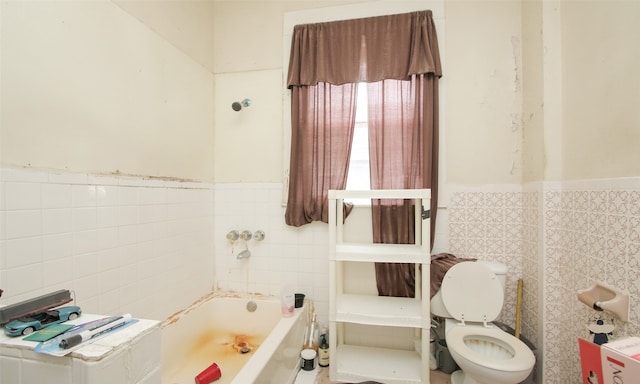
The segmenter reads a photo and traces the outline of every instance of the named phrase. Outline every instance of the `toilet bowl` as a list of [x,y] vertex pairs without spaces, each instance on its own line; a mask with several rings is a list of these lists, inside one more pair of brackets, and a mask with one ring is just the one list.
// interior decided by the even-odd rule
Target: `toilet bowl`
[[461,369],[451,375],[451,384],[515,384],[523,381],[530,375],[535,363],[535,356],[525,343],[490,323],[498,316],[502,308],[504,297],[504,287],[497,275],[486,264],[474,262],[463,262],[455,265],[449,269],[444,278],[440,289],[442,302],[450,315],[445,322],[445,338],[451,355]]

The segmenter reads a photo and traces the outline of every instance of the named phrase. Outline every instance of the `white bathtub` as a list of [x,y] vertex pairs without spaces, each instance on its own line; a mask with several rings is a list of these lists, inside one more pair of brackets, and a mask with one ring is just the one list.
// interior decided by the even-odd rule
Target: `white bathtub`
[[[272,297],[243,297],[211,294],[199,300],[186,309],[177,313],[162,323],[162,384],[180,384],[193,383],[195,376],[214,362],[218,364],[222,372],[222,377],[214,384],[250,384],[289,384],[293,382],[299,369],[299,354],[304,335],[307,318],[306,308],[296,310],[293,317],[284,318],[281,313],[279,300]],[[257,304],[257,309],[253,312],[247,311],[247,304],[250,300]],[[251,350],[242,354],[241,349],[246,346]]]

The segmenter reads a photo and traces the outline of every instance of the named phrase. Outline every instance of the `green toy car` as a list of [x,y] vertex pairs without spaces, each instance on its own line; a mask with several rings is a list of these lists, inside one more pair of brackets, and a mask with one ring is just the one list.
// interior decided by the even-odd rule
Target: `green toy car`
[[28,335],[36,331],[51,325],[61,323],[68,320],[72,320],[79,317],[82,312],[80,307],[76,306],[67,306],[53,309],[32,315],[19,318],[11,321],[6,324],[4,328],[5,333],[9,336],[13,336]]

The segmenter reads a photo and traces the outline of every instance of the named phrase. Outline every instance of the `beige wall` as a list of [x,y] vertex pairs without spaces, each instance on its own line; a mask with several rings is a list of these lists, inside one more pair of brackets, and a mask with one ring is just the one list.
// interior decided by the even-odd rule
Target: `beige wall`
[[[287,161],[287,96],[282,80],[287,44],[282,20],[287,12],[314,10],[325,17],[339,5],[347,8],[364,4],[375,11],[402,12],[408,5],[429,7],[438,1],[221,1],[118,1],[86,2],[2,2],[2,164],[99,173],[124,173],[223,182],[281,182]],[[640,26],[636,21],[640,6],[639,2],[564,2],[560,5],[541,1],[446,1],[444,7],[445,28],[439,31],[444,65],[443,92],[444,182],[452,184],[486,184],[633,176],[640,171],[635,144],[639,140],[637,107],[640,77],[635,74],[640,58],[635,42]],[[231,111],[231,102],[250,97],[254,105],[238,113]]]
[[523,182],[544,180],[546,160],[544,144],[544,124],[543,93],[544,89],[543,74],[542,0],[523,2],[522,7],[522,54],[523,104],[522,124],[523,132]]
[[[522,87],[520,2],[446,2],[444,14],[446,28],[439,31],[445,73],[442,82],[447,87],[443,94],[443,127],[445,164],[443,181],[450,183],[480,184],[487,183],[520,183],[522,179]],[[284,87],[269,89],[253,86],[250,82],[274,84],[278,69],[282,71],[289,40],[283,41],[283,13],[306,9],[302,14],[312,22],[358,14],[358,2],[339,2],[343,9],[339,12],[335,2],[251,2],[221,1],[215,3],[215,38],[216,104],[215,133],[216,182],[258,181],[280,182],[288,161],[287,140],[288,99]],[[405,12],[408,7],[431,8],[440,2],[426,1],[367,2],[364,8],[371,12]],[[232,112],[230,104],[240,98],[262,99],[249,108],[238,113]],[[243,156],[251,152],[264,163],[260,168]],[[263,105],[265,112],[258,114],[259,105]],[[276,113],[285,109],[279,119]],[[281,157],[280,167],[275,157]]]
[[515,1],[445,1],[445,22],[446,26],[445,51],[446,64],[443,69],[446,80],[446,108],[445,125],[441,128],[446,133],[446,182],[457,184],[521,183],[522,178],[522,69],[521,4]]
[[563,114],[563,171],[565,180],[636,176],[640,174],[640,152],[637,147],[640,142],[640,114],[637,109],[640,104],[640,46],[637,41],[640,31],[640,2],[636,1],[567,2],[562,4],[562,66],[563,88],[562,94]]
[[119,173],[209,181],[213,181],[213,76],[194,60],[165,41],[136,19],[108,1],[36,2],[6,2],[2,1],[2,60],[1,65],[2,87],[1,114],[1,163],[5,165],[94,173]]
[[[283,166],[288,160],[288,155],[284,129],[288,128],[286,106],[286,90],[283,84],[283,57],[288,54],[288,42],[283,42],[283,21],[285,13],[309,9],[327,8],[338,4],[345,5],[362,1],[321,1],[317,2],[297,1],[216,1],[214,5],[214,48],[215,52],[214,67],[216,82],[215,131],[215,182],[282,182],[284,174]],[[231,108],[232,103],[246,98],[252,99],[252,106],[235,113]]]

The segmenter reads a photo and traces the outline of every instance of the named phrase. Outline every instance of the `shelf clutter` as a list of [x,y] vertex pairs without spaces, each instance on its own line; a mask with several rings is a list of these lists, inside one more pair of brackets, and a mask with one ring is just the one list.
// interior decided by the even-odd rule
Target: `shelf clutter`
[[[360,191],[329,190],[329,238],[330,242],[329,261],[330,287],[329,310],[329,346],[331,358],[330,381],[349,382],[373,380],[389,384],[412,383],[429,384],[430,300],[429,268],[430,260],[430,221],[423,218],[423,212],[430,208],[430,189],[412,190],[382,190]],[[415,204],[414,230],[415,244],[376,244],[372,242],[350,240],[348,232],[354,228],[345,225],[343,205],[346,199],[412,199]],[[346,282],[349,278],[347,264],[362,265],[376,263],[415,263],[415,297],[408,298],[383,296],[349,291]],[[394,342],[408,335],[411,343]],[[363,341],[363,335],[370,335],[369,340]],[[361,226],[355,229],[361,231]]]

